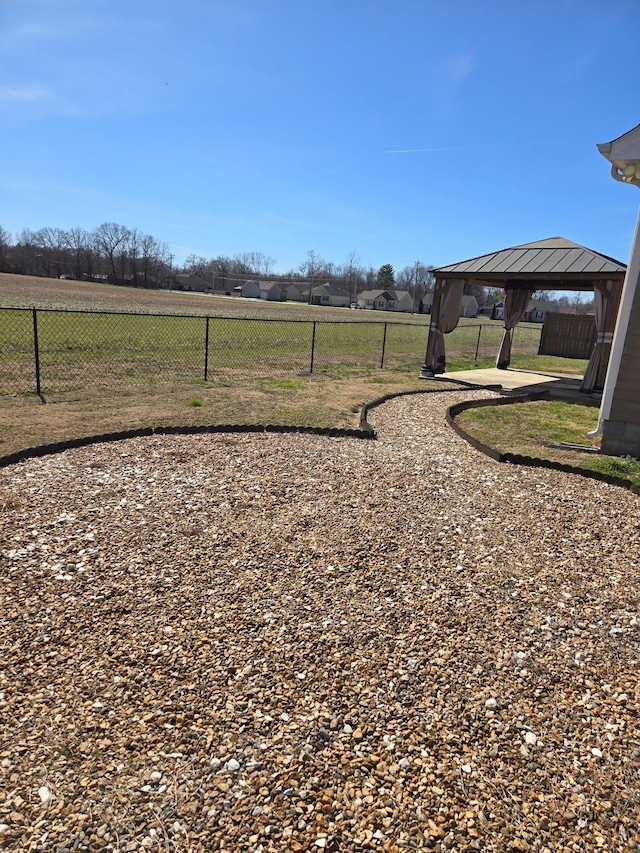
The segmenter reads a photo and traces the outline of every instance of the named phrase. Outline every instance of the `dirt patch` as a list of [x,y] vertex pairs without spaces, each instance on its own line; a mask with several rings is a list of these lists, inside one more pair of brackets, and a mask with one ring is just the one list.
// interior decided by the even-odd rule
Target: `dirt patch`
[[[343,377],[320,375],[297,376],[295,382],[275,380],[271,378],[244,378],[231,381],[151,386],[105,393],[97,391],[51,395],[43,404],[34,394],[0,398],[0,456],[36,445],[119,430],[162,425],[267,423],[313,426],[358,427],[361,405],[388,393],[425,389],[425,383],[404,374],[373,372]],[[189,404],[195,398],[201,401],[201,405]],[[436,382],[428,387],[440,388]]]
[[52,308],[64,310],[84,310],[187,315],[242,318],[268,318],[272,319],[365,322],[393,322],[412,323],[427,326],[429,318],[423,315],[373,311],[353,311],[343,308],[330,308],[290,302],[278,303],[255,299],[128,287],[115,285],[0,273],[0,307],[25,308]]

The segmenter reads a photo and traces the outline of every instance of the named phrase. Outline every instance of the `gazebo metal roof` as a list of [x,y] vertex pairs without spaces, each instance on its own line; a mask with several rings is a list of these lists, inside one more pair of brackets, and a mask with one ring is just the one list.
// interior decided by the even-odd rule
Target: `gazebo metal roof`
[[536,290],[572,290],[593,289],[594,281],[611,280],[623,280],[626,270],[626,264],[560,237],[552,237],[546,239],[508,248],[432,270],[433,275],[437,278],[465,278],[471,283],[484,283],[491,282],[502,287],[521,287],[532,284]]

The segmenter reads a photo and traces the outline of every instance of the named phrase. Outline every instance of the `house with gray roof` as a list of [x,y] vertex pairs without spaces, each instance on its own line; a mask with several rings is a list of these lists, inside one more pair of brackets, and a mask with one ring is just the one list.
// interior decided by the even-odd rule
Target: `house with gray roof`
[[400,311],[411,312],[413,309],[413,298],[408,291],[387,289],[364,290],[357,296],[357,303],[359,308],[371,310]]
[[250,298],[261,299],[269,301],[286,301],[286,291],[274,282],[251,281],[251,280],[235,287],[234,292],[246,298]]

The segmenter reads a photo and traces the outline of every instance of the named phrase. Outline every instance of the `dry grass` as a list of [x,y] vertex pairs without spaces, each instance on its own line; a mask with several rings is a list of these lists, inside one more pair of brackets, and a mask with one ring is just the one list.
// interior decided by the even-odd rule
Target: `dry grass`
[[407,322],[428,325],[428,316],[364,310],[353,311],[342,308],[332,308],[287,302],[277,303],[254,299],[140,288],[0,273],[0,306],[18,308],[46,308],[166,314],[179,314],[218,317],[287,319],[292,320],[356,321]]
[[[0,396],[0,455],[40,444],[118,430],[160,425],[267,423],[346,427],[358,426],[361,405],[384,394],[425,388],[415,372],[362,370],[287,377],[283,378],[252,376],[202,382],[190,382],[110,389],[85,389],[75,392],[45,394],[45,403],[33,395]],[[27,276],[0,274],[0,305],[4,307],[29,307],[105,311],[122,311],[245,318],[260,317],[294,319],[412,322],[425,325],[427,318],[367,311],[352,311],[287,303],[277,304],[239,298],[140,289],[101,284]],[[202,404],[192,404],[196,397]]]
[[[0,456],[36,445],[113,431],[151,426],[168,425],[260,423],[314,426],[358,427],[361,405],[385,394],[424,389],[426,385],[413,375],[392,372],[362,371],[348,376],[338,376],[323,374],[299,376],[294,379],[244,378],[231,381],[124,389],[118,392],[85,391],[47,397],[44,405],[34,394],[0,398]],[[190,403],[196,396],[203,404],[195,407]]]

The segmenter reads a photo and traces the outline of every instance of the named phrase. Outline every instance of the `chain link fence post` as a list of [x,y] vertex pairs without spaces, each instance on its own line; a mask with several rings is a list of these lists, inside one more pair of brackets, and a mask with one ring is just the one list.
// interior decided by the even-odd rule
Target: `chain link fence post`
[[315,348],[316,332],[316,321],[313,321],[312,335],[311,350],[310,373],[311,374],[313,373],[314,365]]
[[387,330],[387,321],[384,324],[383,336],[382,347],[381,359],[380,364],[380,369],[382,369],[384,365],[385,351],[386,346]]
[[36,385],[36,392],[39,397],[42,397],[41,390],[40,363],[39,354],[38,329],[37,320],[37,313],[35,305],[32,310],[33,324],[33,335],[34,351],[35,363]]
[[205,347],[204,370],[204,381],[207,382],[208,380],[208,369],[209,347],[209,321],[210,319],[208,315],[206,318],[205,331]]

